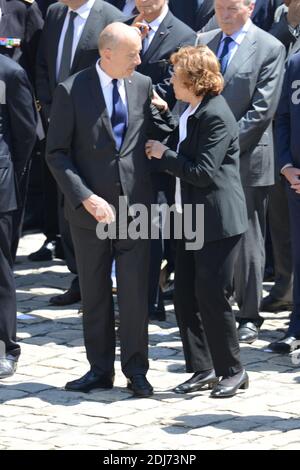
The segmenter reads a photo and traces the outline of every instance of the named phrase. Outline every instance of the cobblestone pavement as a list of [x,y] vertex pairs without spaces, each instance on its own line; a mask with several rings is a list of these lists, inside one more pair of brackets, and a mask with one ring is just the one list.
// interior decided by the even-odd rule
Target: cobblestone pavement
[[262,350],[269,342],[280,336],[288,321],[288,311],[277,314],[266,314],[259,341],[251,346],[242,346],[242,357],[250,376],[250,388],[231,399],[219,400],[210,399],[208,390],[185,396],[178,396],[171,391],[172,387],[189,377],[184,370],[184,360],[172,304],[168,306],[167,322],[151,323],[149,328],[150,354],[150,369],[148,377],[156,390],[152,399],[133,399],[126,388],[126,381],[120,370],[119,353],[117,348],[116,381],[113,391],[94,391],[89,394],[66,392],[63,388],[66,381],[77,378],[88,370],[82,339],[81,318],[78,314],[78,304],[69,308],[57,309],[48,305],[49,296],[62,292],[70,283],[71,277],[62,261],[57,260],[52,263],[30,263],[27,259],[28,254],[39,247],[43,239],[41,235],[26,235],[21,241],[18,260],[15,268],[18,302],[18,336],[22,345],[22,353],[16,375],[0,382],[0,449],[103,449],[107,450],[126,449],[170,449],[300,449],[300,367],[294,364],[292,358],[267,353]]

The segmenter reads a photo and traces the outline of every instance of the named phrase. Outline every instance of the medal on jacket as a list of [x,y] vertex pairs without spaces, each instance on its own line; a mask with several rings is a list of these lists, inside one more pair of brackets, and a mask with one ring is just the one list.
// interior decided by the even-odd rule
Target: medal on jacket
[[20,38],[16,38],[0,37],[0,46],[3,46],[7,48],[20,47],[21,45],[21,40]]

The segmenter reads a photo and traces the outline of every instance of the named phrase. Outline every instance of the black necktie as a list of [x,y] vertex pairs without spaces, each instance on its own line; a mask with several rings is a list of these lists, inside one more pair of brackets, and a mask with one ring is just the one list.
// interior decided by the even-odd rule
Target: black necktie
[[117,78],[112,80],[113,88],[113,109],[111,118],[111,122],[114,135],[115,136],[116,146],[118,150],[121,148],[126,130],[127,116],[127,112],[126,107],[123,102],[119,93],[118,88],[118,82]]
[[74,20],[78,14],[71,10],[70,14],[68,27],[65,36],[64,40],[62,53],[61,60],[58,77],[58,83],[59,83],[67,79],[70,75],[71,66],[72,52],[73,39],[74,31]]
[[221,72],[223,76],[224,75],[227,69],[229,60],[229,55],[230,57],[229,50],[229,46],[234,40],[229,36],[228,36],[223,39],[224,44],[222,52],[219,58],[221,68]]

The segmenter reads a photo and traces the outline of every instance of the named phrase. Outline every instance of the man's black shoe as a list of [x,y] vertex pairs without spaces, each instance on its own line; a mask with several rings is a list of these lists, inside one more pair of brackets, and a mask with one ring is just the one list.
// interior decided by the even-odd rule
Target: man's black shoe
[[261,303],[260,310],[264,312],[268,312],[275,313],[282,311],[292,311],[293,307],[293,303],[291,302],[286,301],[282,300],[279,300],[270,295],[266,296],[268,297],[263,298]]
[[243,369],[242,371],[232,376],[224,377],[222,379],[213,389],[210,396],[213,398],[227,398],[231,397],[235,395],[239,389],[248,389],[249,385],[249,378],[247,372]]
[[149,321],[166,321],[166,315],[165,311],[158,310],[154,310],[149,313]]
[[251,344],[258,339],[258,337],[259,327],[257,326],[252,322],[248,321],[248,322],[240,324],[239,328],[238,329],[238,336],[239,342]]
[[73,304],[78,302],[81,300],[81,296],[80,292],[70,289],[63,293],[64,294],[54,296],[49,299],[49,303],[52,305],[57,306],[64,306]]
[[79,379],[72,381],[68,382],[65,386],[65,390],[70,391],[84,392],[86,393],[94,389],[109,389],[113,388],[114,379],[114,375],[99,375],[90,370],[84,376]]
[[288,354],[294,351],[295,350],[300,348],[300,340],[293,336],[288,336],[288,335],[281,339],[281,340],[270,343],[264,351],[282,354]]
[[215,372],[212,368],[212,370],[204,372],[198,372],[194,373],[192,377],[183,383],[179,385],[174,388],[174,392],[179,394],[183,394],[190,393],[201,390],[206,386],[210,389],[214,387],[219,381],[218,377],[215,376]]
[[4,357],[0,358],[0,379],[1,379],[13,376],[16,370],[17,366],[17,359],[10,356],[6,357]]
[[55,248],[55,241],[53,240],[46,240],[45,242],[39,250],[30,254],[29,253],[28,259],[31,261],[37,262],[44,261],[48,261],[52,260],[54,254]]
[[132,391],[134,396],[136,397],[145,398],[149,397],[153,395],[153,388],[146,378],[145,375],[136,375],[127,379],[127,388]]

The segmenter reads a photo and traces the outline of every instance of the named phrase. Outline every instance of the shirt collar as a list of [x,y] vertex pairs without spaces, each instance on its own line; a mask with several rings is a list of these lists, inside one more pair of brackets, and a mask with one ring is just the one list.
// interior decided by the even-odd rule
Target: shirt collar
[[93,6],[94,6],[95,0],[88,0],[88,1],[75,10],[68,8],[68,12],[73,11],[75,11],[81,18],[86,20],[88,17]]
[[[249,31],[250,27],[252,24],[252,22],[250,18],[248,18],[247,22],[244,24],[240,30],[234,33],[230,36],[238,45],[240,45],[248,31]],[[229,37],[224,33],[223,32],[222,41],[227,37]]]
[[[104,88],[108,86],[112,83],[113,78],[110,76],[101,68],[100,62],[99,59],[96,63],[96,70],[100,80],[101,86]],[[125,82],[123,81],[125,80],[121,79],[117,81],[119,82],[119,84],[121,85]]]
[[167,15],[169,11],[169,8],[167,4],[166,4],[163,9],[161,15],[154,20],[150,23],[148,23],[144,20],[143,22],[148,25],[150,26],[151,30],[152,30],[156,33],[160,26],[160,25]]

